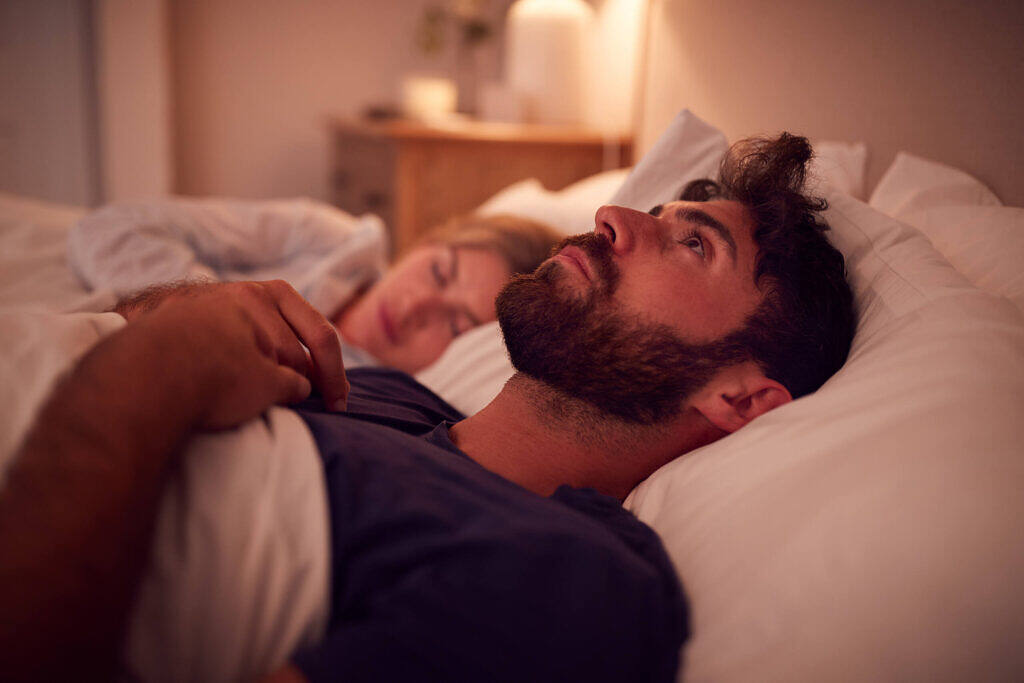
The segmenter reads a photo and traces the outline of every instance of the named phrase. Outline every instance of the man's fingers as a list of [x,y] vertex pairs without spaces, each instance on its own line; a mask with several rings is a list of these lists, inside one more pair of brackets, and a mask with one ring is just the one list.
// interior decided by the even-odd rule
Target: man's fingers
[[287,405],[296,403],[308,397],[311,390],[311,385],[308,379],[291,368],[281,365],[264,356],[260,356],[255,359],[248,359],[245,381],[237,383],[238,388],[221,397],[205,415],[201,426],[205,429],[216,430],[228,428],[242,423],[258,415],[272,405]]
[[335,410],[343,410],[346,402],[349,386],[344,369],[339,338],[334,327],[287,283],[275,281],[267,284],[275,299],[283,317],[299,339],[309,350],[313,364],[313,379],[323,395],[326,405]]
[[278,297],[269,287],[270,283],[255,283],[246,282],[232,284],[235,300],[241,303],[243,309],[252,320],[257,336],[257,342],[261,351],[279,363],[290,367],[303,374],[310,374],[310,360],[291,327],[284,318],[277,301]]
[[246,316],[250,317],[257,347],[262,353],[279,364],[288,366],[301,374],[310,375],[310,360],[290,327],[281,320],[276,307],[272,313],[257,310],[254,315],[247,311]]
[[308,397],[311,391],[310,381],[303,375],[288,367],[279,364],[273,371],[275,379],[274,395],[274,403],[284,405],[296,403]]
[[270,358],[276,358],[276,354],[274,341],[263,327],[252,320],[250,315],[246,314],[246,318],[250,323],[255,339],[256,344],[261,353]]
[[287,366],[304,375],[309,375],[311,370],[309,357],[303,348],[292,329],[279,318],[275,318],[267,323],[272,329],[271,334],[274,340],[274,349],[277,361],[281,364]]

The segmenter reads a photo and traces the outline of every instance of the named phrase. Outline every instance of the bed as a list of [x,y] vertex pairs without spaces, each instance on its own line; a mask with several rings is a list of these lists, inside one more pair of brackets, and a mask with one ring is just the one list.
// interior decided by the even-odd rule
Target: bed
[[[1024,396],[1024,209],[1004,206],[983,184],[961,171],[908,153],[900,153],[869,196],[864,196],[865,145],[820,140],[813,181],[830,202],[831,238],[846,256],[861,320],[849,361],[820,391],[761,417],[743,430],[666,465],[631,493],[625,505],[661,534],[690,600],[693,635],[684,648],[679,680],[1014,679],[1024,669],[1018,645],[1024,635],[1024,548],[1018,523],[1024,516],[1024,425],[1020,419]],[[185,470],[165,495],[151,565],[132,619],[124,667],[145,680],[231,680],[265,671],[323,633],[328,595],[325,504],[315,448],[301,421],[288,410],[272,409],[266,417],[231,432],[194,439]],[[83,288],[67,265],[64,242],[82,210],[5,196],[0,197],[0,351],[5,362],[0,405],[4,427],[1,456],[6,461],[51,384],[77,356],[122,324],[116,315],[102,312],[115,296]],[[482,213],[514,211],[555,222],[569,233],[587,229],[594,207],[609,200],[642,209],[671,197],[688,178],[711,174],[727,144],[721,132],[684,110],[632,172],[609,171],[554,193],[529,180],[508,187],[479,208]],[[474,412],[492,398],[512,371],[493,323],[464,334],[419,379],[464,412]]]

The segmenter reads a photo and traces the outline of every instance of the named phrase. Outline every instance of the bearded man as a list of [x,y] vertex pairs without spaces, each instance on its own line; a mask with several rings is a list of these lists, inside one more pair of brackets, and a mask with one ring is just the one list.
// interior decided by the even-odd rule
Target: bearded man
[[[735,144],[721,166],[719,179],[690,182],[680,199],[643,213],[609,205],[597,210],[594,233],[568,239],[535,273],[514,279],[495,304],[516,374],[489,406],[467,419],[405,374],[377,369],[345,374],[330,326],[283,284],[229,284],[173,295],[90,352],[53,396],[19,454],[0,500],[0,554],[9,570],[1,583],[11,648],[4,656],[9,671],[28,677],[74,672],[78,678],[112,672],[132,593],[143,567],[157,496],[186,437],[197,430],[238,424],[275,402],[293,403],[310,393],[309,376],[322,394],[296,406],[321,450],[330,514],[332,590],[327,636],[270,677],[280,680],[673,680],[688,627],[683,590],[656,535],[619,505],[632,488],[666,462],[734,431],[762,414],[814,390],[843,364],[856,324],[842,257],[824,238],[823,202],[801,194],[810,147],[804,138],[787,135]],[[56,509],[70,495],[80,503],[73,522],[54,511],[45,530],[16,524],[36,508]],[[39,549],[38,536],[69,554],[57,560]],[[56,649],[66,654],[46,669],[38,656]],[[58,461],[66,475],[56,481],[47,475]],[[346,413],[324,408],[347,396]],[[296,349],[300,341],[310,349],[309,364]],[[75,543],[83,533],[100,543]]]

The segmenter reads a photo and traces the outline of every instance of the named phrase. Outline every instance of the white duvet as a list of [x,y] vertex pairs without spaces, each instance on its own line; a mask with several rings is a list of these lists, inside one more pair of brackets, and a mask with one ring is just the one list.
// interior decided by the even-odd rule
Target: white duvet
[[[318,451],[302,420],[291,411],[276,408],[238,429],[194,438],[183,457],[184,468],[163,496],[154,538],[151,563],[134,608],[124,658],[127,673],[146,681],[231,681],[249,679],[283,663],[291,652],[321,636],[327,616],[329,553],[326,506]],[[85,289],[70,269],[65,256],[69,227],[82,216],[82,211],[0,194],[0,478],[40,406],[62,375],[97,342],[126,324],[118,314],[101,312],[117,300],[111,288]]]
[[[125,653],[125,666],[134,676],[147,681],[230,681],[248,679],[283,663],[296,648],[315,642],[322,633],[327,618],[329,557],[326,501],[317,449],[301,418],[289,410],[277,408],[237,429],[194,438],[183,456],[184,467],[165,492],[158,517],[150,565],[135,605]],[[5,469],[37,410],[65,371],[103,336],[121,328],[125,321],[115,313],[59,314],[37,308],[0,309],[0,471]]]
[[83,216],[70,230],[67,249],[69,265],[90,289],[110,289],[120,297],[155,283],[197,278],[228,281],[286,279],[320,312],[329,316],[365,285],[379,278],[387,264],[387,239],[382,221],[370,213],[357,218],[324,203],[305,199],[254,201],[217,198],[177,198],[114,204]]

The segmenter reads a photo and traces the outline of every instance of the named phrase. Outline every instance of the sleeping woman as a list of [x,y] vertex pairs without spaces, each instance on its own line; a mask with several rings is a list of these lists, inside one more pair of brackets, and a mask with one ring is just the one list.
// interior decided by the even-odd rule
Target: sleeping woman
[[286,280],[339,329],[346,368],[382,364],[414,374],[439,358],[452,339],[471,328],[495,319],[494,298],[512,275],[533,271],[562,237],[551,227],[525,218],[508,215],[459,217],[432,231],[388,269],[386,231],[377,216],[354,217],[331,206],[309,200],[255,201],[215,199],[172,199],[110,205],[86,216],[71,230],[68,260],[81,279],[93,289],[108,289],[121,298],[156,284],[189,280]]
[[360,296],[354,297],[330,317],[341,335],[346,367],[377,363],[413,373],[436,361],[453,338],[470,329],[495,319],[494,299],[512,275],[531,272],[549,255],[552,248],[561,238],[551,227],[512,214],[488,217],[470,216],[453,220],[430,233],[413,249]]

